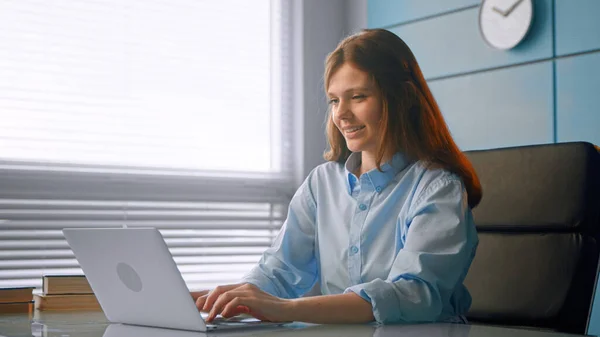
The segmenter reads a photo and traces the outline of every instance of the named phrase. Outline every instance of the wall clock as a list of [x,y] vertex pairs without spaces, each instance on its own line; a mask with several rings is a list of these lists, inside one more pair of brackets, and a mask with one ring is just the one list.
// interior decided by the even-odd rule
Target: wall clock
[[505,50],[513,48],[521,42],[525,37],[530,28],[533,18],[533,5],[532,0],[483,0],[479,12],[479,25],[481,34],[486,43],[497,49]]

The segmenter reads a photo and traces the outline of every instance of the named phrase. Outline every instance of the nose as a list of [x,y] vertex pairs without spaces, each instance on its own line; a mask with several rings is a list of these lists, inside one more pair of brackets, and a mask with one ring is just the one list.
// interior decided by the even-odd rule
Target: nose
[[350,118],[351,114],[350,104],[346,103],[346,100],[340,100],[338,104],[334,109],[334,116],[339,120],[347,119]]

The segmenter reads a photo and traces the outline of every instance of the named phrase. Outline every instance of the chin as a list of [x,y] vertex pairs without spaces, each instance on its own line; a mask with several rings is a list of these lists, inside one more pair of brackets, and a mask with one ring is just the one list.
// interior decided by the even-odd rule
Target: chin
[[351,152],[362,152],[363,150],[363,146],[360,146],[363,144],[355,144],[349,143],[347,140],[346,144],[348,148]]

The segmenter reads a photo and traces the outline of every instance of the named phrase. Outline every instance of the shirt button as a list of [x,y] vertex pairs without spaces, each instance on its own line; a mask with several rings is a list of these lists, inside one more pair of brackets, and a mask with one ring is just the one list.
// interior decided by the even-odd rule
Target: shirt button
[[379,186],[377,186],[375,190],[377,191],[375,192],[379,192],[377,193],[381,192],[382,188]]
[[352,254],[356,254],[358,251],[358,247],[354,246],[352,246],[350,251],[351,251]]
[[360,204],[359,207],[359,209],[363,211],[367,209],[367,206],[364,204]]

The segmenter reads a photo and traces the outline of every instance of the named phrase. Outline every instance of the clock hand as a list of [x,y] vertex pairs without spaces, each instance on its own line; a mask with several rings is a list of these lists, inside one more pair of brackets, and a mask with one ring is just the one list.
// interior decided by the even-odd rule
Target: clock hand
[[509,15],[520,3],[522,3],[523,0],[519,0],[511,6],[506,12],[505,16]]
[[494,11],[500,14],[505,17],[509,15],[523,0],[518,0],[509,8],[505,11],[503,11],[494,6],[492,9]]
[[498,13],[503,16],[505,16],[508,14],[505,14],[505,12],[501,10],[494,6],[492,9],[494,11]]

